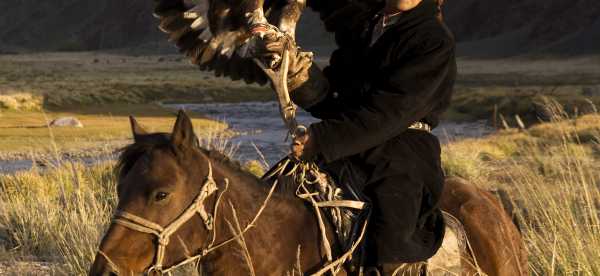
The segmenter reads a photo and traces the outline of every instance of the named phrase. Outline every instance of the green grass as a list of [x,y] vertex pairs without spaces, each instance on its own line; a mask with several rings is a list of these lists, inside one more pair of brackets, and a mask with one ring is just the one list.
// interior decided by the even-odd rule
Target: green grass
[[[97,155],[123,145],[130,137],[127,115],[139,116],[141,123],[152,122],[147,124],[153,130],[170,131],[174,113],[159,106],[157,102],[229,102],[273,99],[273,94],[268,88],[215,78],[182,61],[178,56],[126,56],[90,53],[51,53],[24,55],[0,55],[0,159],[26,158],[32,155],[58,152],[79,155]],[[85,128],[46,128],[48,121],[63,116],[73,116],[81,120]],[[195,114],[194,124],[200,129],[223,130],[228,126],[204,118],[199,114]]]
[[[109,109],[102,107],[92,107],[84,110],[52,112],[28,111],[5,111],[0,117],[0,158],[8,159],[15,158],[25,158],[31,155],[63,153],[74,155],[94,156],[111,150],[121,146],[129,141],[131,134],[128,116],[130,114],[135,115],[139,122],[151,131],[170,132],[175,118],[173,112],[154,105],[111,105]],[[226,131],[226,124],[207,119],[197,114],[192,114],[194,123],[198,130],[198,134],[202,136],[209,133]],[[82,123],[84,128],[72,128],[68,127],[56,128],[47,127],[50,120],[66,116],[76,116]]]

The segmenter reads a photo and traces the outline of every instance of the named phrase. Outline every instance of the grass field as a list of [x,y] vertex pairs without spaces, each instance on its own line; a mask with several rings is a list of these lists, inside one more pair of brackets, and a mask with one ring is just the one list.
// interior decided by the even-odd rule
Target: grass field
[[[33,111],[5,111],[0,118],[0,159],[22,159],[30,156],[53,155],[57,153],[81,156],[94,156],[114,150],[128,142],[131,136],[128,114],[135,114],[141,124],[147,125],[149,130],[167,132],[171,130],[175,117],[173,112],[155,105],[112,105],[110,109],[89,107],[83,110],[68,110],[47,112]],[[192,114],[196,117],[194,123],[198,130],[199,135],[227,130],[226,124],[206,119],[197,114]],[[48,127],[48,123],[53,119],[67,116],[75,116],[83,123],[83,128],[62,127],[62,128]]]
[[[155,130],[166,131],[170,129],[174,116],[173,112],[160,107],[159,103],[175,100],[188,102],[233,101],[267,98],[273,96],[265,88],[209,77],[174,56],[166,57],[143,56],[139,57],[89,53],[56,53],[52,54],[0,56],[0,159],[23,159],[32,155],[57,151],[68,155],[97,155],[124,144],[130,136],[127,115],[138,116],[142,124],[149,121]],[[84,128],[47,128],[48,121],[65,116],[74,116],[82,122]],[[204,118],[201,114],[194,114],[196,127],[223,130],[228,126]]]
[[[127,56],[91,53],[50,53],[46,54],[16,55],[0,55],[0,95],[20,94],[43,95],[43,107],[49,110],[60,110],[78,105],[79,107],[115,104],[142,104],[173,100],[191,102],[204,102],[217,101],[222,102],[272,99],[273,93],[266,87],[250,86],[240,82],[234,82],[203,73],[177,56]],[[4,105],[0,97],[0,108]]]

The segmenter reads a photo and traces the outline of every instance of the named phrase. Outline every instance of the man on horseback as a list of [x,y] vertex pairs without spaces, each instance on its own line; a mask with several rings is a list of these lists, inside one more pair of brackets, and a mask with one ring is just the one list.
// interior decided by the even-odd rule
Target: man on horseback
[[[430,131],[438,125],[441,115],[449,105],[456,76],[455,45],[453,36],[441,19],[441,0],[388,0],[377,10],[364,11],[349,19],[350,32],[335,36],[339,47],[331,56],[330,64],[322,71],[296,49],[292,49],[288,81],[291,97],[294,102],[322,121],[311,125],[306,134],[296,137],[292,147],[293,155],[302,160],[315,160],[336,177],[343,178],[342,168],[348,168],[364,177],[358,188],[371,200],[373,208],[368,237],[369,244],[368,257],[371,264],[381,267],[385,275],[389,275],[401,264],[422,262],[434,255],[441,245],[444,233],[444,222],[438,203],[444,183],[444,175],[440,163],[440,142]],[[275,40],[266,43],[266,55],[282,52],[283,42]]]

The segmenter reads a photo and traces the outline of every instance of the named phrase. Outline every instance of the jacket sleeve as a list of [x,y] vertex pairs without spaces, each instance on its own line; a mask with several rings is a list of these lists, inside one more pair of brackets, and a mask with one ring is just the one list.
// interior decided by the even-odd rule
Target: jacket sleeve
[[437,105],[441,95],[437,95],[441,85],[447,84],[446,79],[454,77],[456,67],[454,53],[454,42],[449,39],[435,37],[431,37],[424,40],[406,54],[410,58],[398,58],[396,63],[384,86],[376,86],[380,88],[368,93],[361,105],[350,110],[345,110],[334,118],[324,120],[311,126],[311,133],[317,144],[320,152],[327,162],[332,162],[341,158],[359,153],[378,145],[398,135],[404,131],[412,124],[422,119]]

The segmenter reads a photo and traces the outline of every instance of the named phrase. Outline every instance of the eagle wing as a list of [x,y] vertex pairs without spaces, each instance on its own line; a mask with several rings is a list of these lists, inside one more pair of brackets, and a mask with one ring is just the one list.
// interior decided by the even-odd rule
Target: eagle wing
[[257,83],[262,85],[267,83],[267,77],[248,55],[248,43],[250,38],[243,22],[244,18],[241,10],[230,6],[223,1],[200,0],[193,4],[182,0],[158,0],[154,12],[155,17],[159,18],[159,29],[168,34],[168,40],[178,48],[180,52],[190,58],[191,62],[204,71],[213,71],[216,76],[225,76],[235,80],[243,79],[247,83]]
[[[249,51],[251,38],[249,34],[246,20],[247,16],[241,5],[242,1],[256,1],[263,4],[264,14],[270,24],[279,25],[282,30],[288,26],[292,26],[292,34],[300,15],[300,10],[287,8],[294,1],[305,1],[303,0],[231,0],[197,0],[193,3],[186,0],[156,0],[154,14],[159,20],[159,29],[166,33],[170,42],[175,44],[180,52],[184,54],[203,71],[213,71],[216,76],[228,77],[234,80],[243,80],[247,83],[257,83],[263,85],[269,80],[260,67],[256,65]],[[353,22],[360,22],[362,14],[381,4],[383,0],[307,0],[306,5],[320,14],[321,19],[325,24],[326,30],[334,33],[339,37],[355,30]]]

